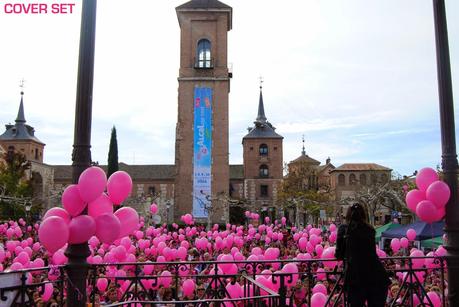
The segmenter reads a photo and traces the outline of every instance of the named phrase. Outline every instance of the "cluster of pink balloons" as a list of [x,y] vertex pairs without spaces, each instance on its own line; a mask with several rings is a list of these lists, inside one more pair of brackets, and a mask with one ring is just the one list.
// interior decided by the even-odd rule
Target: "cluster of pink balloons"
[[[258,220],[259,218],[259,214],[253,212],[247,211],[245,211],[245,214],[246,218],[254,220]],[[269,223],[269,219],[268,217],[268,221]]]
[[424,222],[431,223],[441,220],[445,215],[445,206],[450,197],[450,189],[448,185],[440,180],[436,171],[431,168],[423,168],[418,173],[416,177],[416,184],[418,189],[414,189],[408,192],[406,196],[406,201],[408,209],[414,213]]
[[193,225],[194,223],[193,216],[191,214],[187,213],[187,214],[181,216],[181,221],[183,222],[187,225]]
[[[107,181],[106,173],[99,167],[94,166],[87,169],[81,174],[77,185],[71,185],[66,188],[62,196],[63,208],[55,207],[48,210],[45,215],[38,231],[40,242],[51,254],[68,244],[78,244],[86,242],[94,235],[102,242],[110,243],[117,239],[130,234],[138,227],[139,219],[138,213],[130,207],[123,207],[113,212],[113,205],[119,205],[128,197],[132,189],[132,181],[130,175],[123,171],[114,172]],[[88,214],[81,214],[86,208]]]

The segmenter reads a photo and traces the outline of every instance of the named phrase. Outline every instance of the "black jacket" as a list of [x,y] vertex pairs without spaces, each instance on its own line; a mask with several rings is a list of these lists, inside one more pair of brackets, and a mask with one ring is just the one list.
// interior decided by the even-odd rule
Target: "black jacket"
[[367,224],[353,224],[346,235],[348,225],[342,225],[338,228],[337,241],[337,245],[335,253],[336,258],[345,261],[346,269],[345,278],[344,282],[346,287],[355,286],[376,286],[387,287],[390,283],[388,276],[376,253],[375,235],[375,231],[373,227]]

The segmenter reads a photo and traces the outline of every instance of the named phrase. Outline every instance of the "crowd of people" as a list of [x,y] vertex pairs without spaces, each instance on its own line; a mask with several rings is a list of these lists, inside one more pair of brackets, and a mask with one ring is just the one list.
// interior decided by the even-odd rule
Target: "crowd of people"
[[[308,225],[304,228],[287,227],[285,218],[276,221],[264,220],[251,220],[245,225],[215,225],[210,229],[196,225],[146,225],[141,218],[138,229],[130,235],[117,240],[112,244],[101,243],[94,235],[88,243],[91,254],[86,260],[96,267],[91,271],[88,283],[88,304],[94,307],[129,299],[126,293],[145,292],[149,298],[159,302],[153,306],[175,306],[170,301],[190,301],[214,297],[213,289],[225,287],[224,297],[235,299],[260,295],[268,296],[269,292],[254,286],[260,284],[276,293],[279,291],[279,277],[291,274],[293,278],[285,278],[287,303],[293,306],[323,306],[327,300],[333,302],[339,299],[342,280],[342,262],[335,259],[336,242],[339,238],[338,227],[332,223],[321,225]],[[52,254],[48,253],[38,240],[39,224],[27,225],[24,219],[17,221],[7,221],[0,225],[0,271],[7,272],[51,266],[51,269],[27,273],[27,284],[47,282],[46,286],[38,287],[32,298],[38,306],[61,306],[63,297],[56,283],[61,278],[58,266],[66,264],[65,247]],[[375,247],[376,252],[389,274],[386,303],[390,304],[395,300],[407,306],[420,304],[427,294],[436,307],[447,292],[445,278],[446,271],[440,269],[440,260],[432,258],[387,258],[388,256],[425,255],[425,251],[416,250],[412,241],[409,246],[394,253],[389,247],[383,251]],[[443,256],[445,250],[441,247],[428,255]],[[253,277],[256,283],[251,283],[242,276],[241,271]],[[215,264],[210,261],[220,261],[229,262]],[[138,276],[137,283],[133,281],[134,276]]]

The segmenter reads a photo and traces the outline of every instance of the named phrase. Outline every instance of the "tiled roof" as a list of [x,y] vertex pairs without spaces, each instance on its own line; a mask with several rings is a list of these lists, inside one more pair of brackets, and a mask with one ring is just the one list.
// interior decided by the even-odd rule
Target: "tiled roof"
[[[119,163],[119,170],[127,171],[134,181],[151,180],[173,180],[175,177],[175,165],[128,165],[124,163]],[[53,165],[54,171],[54,179],[57,180],[66,181],[71,180],[72,176],[72,165]],[[243,165],[230,165],[230,179],[243,179]],[[107,167],[106,165],[100,165],[100,167],[106,171]]]
[[249,134],[245,135],[243,139],[250,138],[268,138],[283,139],[282,135],[277,134],[274,129],[270,123],[267,123],[263,125],[257,125],[254,127],[249,128]]
[[231,9],[231,7],[217,0],[191,0],[181,5],[176,8],[177,10],[182,9],[206,9],[210,8],[225,9]]
[[318,166],[318,173],[320,173],[329,167],[332,169],[330,170],[334,170],[335,168],[336,167],[332,164],[331,163],[327,164]]
[[392,169],[373,163],[346,163],[333,170],[334,171],[392,171]]
[[312,158],[305,154],[302,154],[302,155],[290,162],[291,163],[297,163],[301,162],[304,163],[320,165],[320,161],[318,161]]

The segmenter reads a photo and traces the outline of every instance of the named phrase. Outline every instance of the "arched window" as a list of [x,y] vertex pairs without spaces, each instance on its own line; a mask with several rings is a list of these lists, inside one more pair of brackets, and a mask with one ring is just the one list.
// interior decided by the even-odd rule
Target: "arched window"
[[349,179],[349,184],[352,185],[356,185],[356,178],[355,174],[351,173],[353,174],[350,174]]
[[197,63],[197,67],[200,68],[211,68],[211,44],[209,40],[205,39],[201,39],[198,43],[197,50],[197,59],[198,59]]
[[259,154],[262,156],[267,156],[268,154],[268,146],[265,144],[261,144],[259,147]]
[[360,185],[361,185],[363,186],[367,184],[366,175],[364,174],[360,174],[360,179],[359,177]]
[[339,174],[338,177],[338,185],[340,186],[344,186],[345,184],[345,175],[343,174]]
[[376,174],[371,174],[370,176],[371,180],[371,184],[373,185],[376,185],[378,181],[377,175]]
[[388,182],[388,176],[386,174],[382,174],[380,178],[381,182],[384,183]]
[[259,169],[259,173],[260,177],[268,177],[269,175],[269,173],[268,166],[264,164],[262,165],[261,165]]

